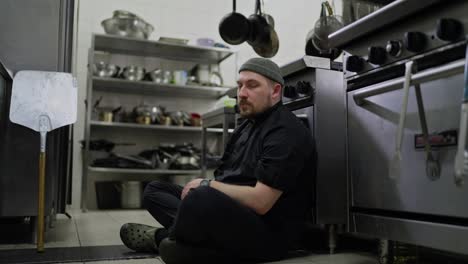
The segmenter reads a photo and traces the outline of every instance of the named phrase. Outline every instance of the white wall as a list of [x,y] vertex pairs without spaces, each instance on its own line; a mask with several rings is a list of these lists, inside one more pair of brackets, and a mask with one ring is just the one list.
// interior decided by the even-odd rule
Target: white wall
[[[77,17],[74,66],[74,74],[78,77],[79,89],[78,120],[74,128],[73,189],[72,208],[80,208],[82,166],[81,151],[79,143],[84,137],[84,99],[86,95],[86,82],[88,55],[92,33],[105,33],[99,23],[103,20],[112,16],[112,12],[119,9],[126,10],[137,14],[155,27],[155,32],[150,36],[150,40],[157,40],[160,36],[177,37],[190,39],[192,44],[200,37],[210,37],[221,43],[222,41],[218,33],[218,24],[224,15],[232,11],[232,0],[203,0],[197,1],[187,0],[76,0],[76,11]],[[273,16],[275,20],[275,27],[280,40],[279,52],[272,60],[281,65],[299,58],[304,55],[305,38],[307,33],[313,26],[315,20],[319,17],[321,0],[265,0],[265,11]],[[221,70],[227,84],[235,84],[235,68],[251,57],[257,56],[248,44],[243,44],[232,48],[238,51],[238,61],[231,59],[222,64]],[[247,17],[254,12],[255,0],[237,0],[237,12],[243,13]],[[342,0],[330,0],[340,14],[342,7]]]

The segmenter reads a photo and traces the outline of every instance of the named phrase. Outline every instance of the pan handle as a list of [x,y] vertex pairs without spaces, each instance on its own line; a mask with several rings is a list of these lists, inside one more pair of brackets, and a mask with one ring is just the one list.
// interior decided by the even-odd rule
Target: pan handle
[[37,228],[37,252],[44,252],[44,228],[45,206],[45,170],[46,152],[40,152],[39,163],[39,170],[38,193],[38,205]]
[[[464,68],[465,64],[465,59],[461,59],[441,66],[436,68],[432,68],[424,71],[419,72],[413,75],[412,76],[410,85],[414,85],[439,79],[452,76],[458,74],[463,73]],[[402,77],[374,85],[373,85],[361,90],[354,93],[353,98],[357,105],[361,105],[365,104],[365,98],[401,89],[405,78]]]

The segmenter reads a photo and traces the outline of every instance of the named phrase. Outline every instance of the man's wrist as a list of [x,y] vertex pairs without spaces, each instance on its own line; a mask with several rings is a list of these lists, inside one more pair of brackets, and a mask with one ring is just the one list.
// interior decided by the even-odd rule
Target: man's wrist
[[202,179],[204,180],[201,180],[199,186],[202,187],[200,186],[205,186],[209,187],[211,182],[211,180],[206,179]]

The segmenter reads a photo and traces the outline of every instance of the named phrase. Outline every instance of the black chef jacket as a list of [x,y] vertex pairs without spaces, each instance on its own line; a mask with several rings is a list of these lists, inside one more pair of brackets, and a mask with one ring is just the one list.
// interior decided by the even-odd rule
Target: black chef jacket
[[313,185],[315,181],[316,160],[315,147],[312,134],[295,115],[280,102],[252,119],[246,120],[236,129],[228,142],[219,167],[214,172],[215,180],[229,184],[254,186],[259,181],[283,192],[281,196],[268,213],[262,217],[269,226],[276,230],[290,233],[291,225],[304,220],[313,200]]

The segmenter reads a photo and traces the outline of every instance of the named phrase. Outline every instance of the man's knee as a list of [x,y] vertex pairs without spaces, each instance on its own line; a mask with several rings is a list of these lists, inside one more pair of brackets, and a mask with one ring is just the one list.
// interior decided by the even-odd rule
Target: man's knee
[[190,210],[190,211],[194,210],[203,215],[209,213],[213,210],[216,210],[216,205],[219,201],[219,191],[209,187],[202,186],[192,190],[187,195],[182,202],[182,207],[186,210]]
[[157,192],[162,190],[164,186],[164,183],[156,180],[147,184],[144,190],[143,195],[143,200],[146,201],[151,197],[153,197]]

